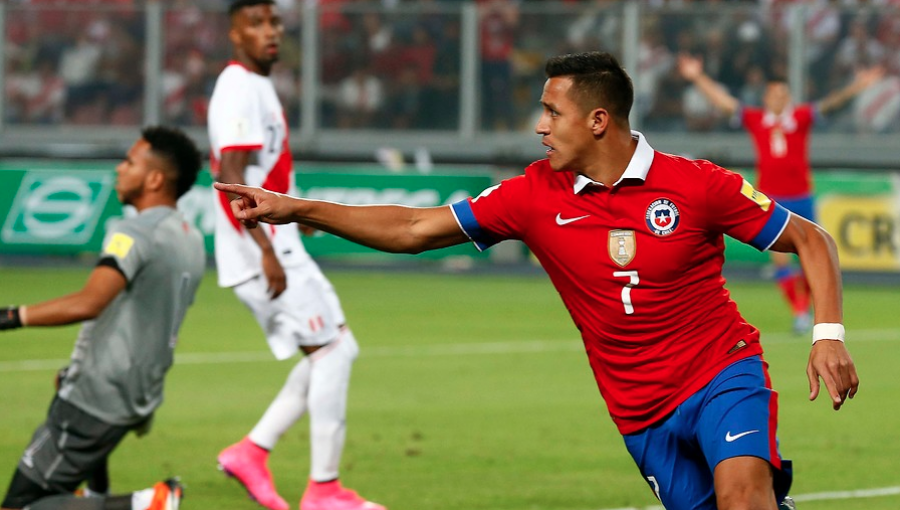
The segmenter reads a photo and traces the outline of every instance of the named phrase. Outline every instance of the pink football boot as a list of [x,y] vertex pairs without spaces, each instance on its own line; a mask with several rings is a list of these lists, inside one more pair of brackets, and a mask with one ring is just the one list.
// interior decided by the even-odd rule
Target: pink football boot
[[287,510],[291,507],[276,491],[272,476],[267,466],[268,451],[252,442],[246,437],[239,442],[224,449],[218,456],[219,469],[223,471],[226,475],[234,478],[245,487],[250,497],[262,506],[271,510]]
[[341,486],[338,480],[322,483],[318,483],[310,480],[299,506],[299,510],[386,510],[386,507],[376,503],[368,501],[359,496],[355,491],[347,489]]

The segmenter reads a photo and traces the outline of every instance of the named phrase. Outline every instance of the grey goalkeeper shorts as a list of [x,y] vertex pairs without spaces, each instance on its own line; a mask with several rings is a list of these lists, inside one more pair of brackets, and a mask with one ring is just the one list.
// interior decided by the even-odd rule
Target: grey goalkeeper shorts
[[43,489],[52,493],[65,493],[74,491],[103,462],[127,434],[137,427],[107,424],[57,396],[51,404],[46,421],[36,430],[18,465],[18,470],[24,475]]

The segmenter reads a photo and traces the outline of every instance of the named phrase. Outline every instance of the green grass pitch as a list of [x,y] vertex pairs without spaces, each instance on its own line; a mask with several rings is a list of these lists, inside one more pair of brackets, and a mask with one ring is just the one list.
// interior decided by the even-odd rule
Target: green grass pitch
[[[628,455],[600,399],[575,330],[554,290],[544,276],[496,276],[347,271],[329,271],[362,350],[353,373],[342,478],[344,484],[394,510],[592,510],[653,507],[656,502]],[[809,403],[805,369],[810,340],[789,334],[789,317],[773,284],[766,282],[733,282],[728,285],[747,319],[761,329],[774,384],[780,395],[780,434],[782,453],[795,463],[794,493],[802,510],[899,509],[900,425],[900,289],[887,286],[846,286],[845,311],[849,345],[862,379],[860,395],[840,412],[832,411],[827,399]],[[251,509],[258,508],[236,483],[217,473],[215,458],[220,449],[246,434],[266,407],[297,358],[279,363],[270,358],[257,325],[229,290],[217,288],[210,272],[185,323],[162,405],[151,434],[141,439],[129,435],[111,459],[113,490],[130,491],[177,473],[187,485],[184,509]],[[34,428],[41,422],[51,397],[53,373],[71,353],[77,327],[24,329],[0,335],[0,484],[5,486]],[[32,303],[79,289],[90,269],[0,268],[0,304]],[[307,420],[303,420],[285,435],[269,460],[280,492],[296,508],[308,474]],[[827,499],[821,493],[885,488],[894,495]]]

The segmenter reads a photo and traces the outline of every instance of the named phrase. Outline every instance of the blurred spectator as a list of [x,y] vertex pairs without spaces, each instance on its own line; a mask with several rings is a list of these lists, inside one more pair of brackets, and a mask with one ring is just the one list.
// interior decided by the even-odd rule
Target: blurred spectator
[[512,87],[512,66],[511,61],[514,45],[514,36],[519,18],[518,6],[510,0],[477,0],[479,19],[481,51],[481,99],[482,127],[486,129],[507,131],[513,128]]
[[877,39],[870,35],[870,28],[866,17],[858,17],[853,19],[849,27],[847,36],[840,40],[835,59],[834,75],[843,77],[858,67],[866,67],[881,64],[884,56],[884,49]]
[[[724,117],[696,86],[690,85],[684,89],[682,97],[683,112],[686,129],[693,131],[711,131]],[[720,87],[725,88],[720,83]]]
[[766,74],[760,65],[753,65],[747,70],[745,82],[739,87],[737,97],[741,103],[745,104],[756,105],[762,104],[762,99],[766,86]]
[[54,124],[62,121],[64,111],[66,92],[65,82],[56,74],[56,63],[47,56],[38,57],[35,65],[35,69],[27,72],[18,71],[10,74],[7,79],[7,97],[9,102],[8,121],[19,123],[40,124]]
[[613,0],[592,0],[582,10],[580,15],[568,28],[566,38],[568,44],[567,53],[575,53],[596,50],[600,48],[611,48],[617,46],[620,29],[620,11],[617,7],[617,3]]
[[[806,0],[802,3],[806,17],[802,24],[804,28],[806,65],[810,65],[812,74],[821,76],[831,65],[834,49],[840,37],[842,27],[839,0]],[[793,1],[782,0],[775,2],[774,16],[772,20],[775,31],[778,36],[778,46],[785,46],[790,44],[789,35],[793,31],[795,21],[789,14],[797,11],[788,10],[788,6],[795,6],[800,3]]]
[[409,67],[403,67],[397,77],[390,82],[386,111],[389,112],[388,119],[390,128],[400,130],[407,130],[418,128],[417,121],[421,105],[421,89],[417,75],[414,69]]
[[320,6],[320,18],[319,25],[324,33],[342,34],[350,31],[352,27],[350,21],[343,12],[341,8],[348,0],[305,0]]
[[362,27],[365,46],[364,51],[373,67],[373,71],[383,78],[394,77],[402,64],[398,61],[399,57],[397,49],[400,47],[395,45],[392,27],[385,23],[381,13],[373,12],[367,12],[362,15]]
[[274,68],[270,75],[277,93],[282,102],[285,115],[288,121],[288,126],[295,126],[299,124],[301,89],[301,83],[299,75],[296,70],[295,66],[279,65]]
[[[900,15],[881,6],[900,5],[900,0],[748,0],[742,1],[642,0],[635,79],[635,115],[644,120],[646,129],[732,129],[719,117],[709,117],[707,106],[672,69],[673,54],[685,50],[703,55],[709,73],[744,103],[758,104],[766,75],[787,75],[792,27],[803,26],[805,61],[807,76],[804,97],[820,97],[840,84],[861,63],[880,60],[891,75],[900,76]],[[273,76],[291,125],[299,124],[301,43],[299,23],[303,5],[316,4],[320,10],[319,41],[321,126],[336,126],[339,83],[354,72],[353,59],[360,54],[381,86],[382,110],[389,104],[409,108],[419,103],[412,117],[396,121],[413,129],[454,129],[459,127],[460,59],[460,5],[471,0],[278,0],[287,28],[279,76]],[[7,122],[99,124],[142,122],[145,0],[7,0],[6,51],[6,118]],[[548,55],[598,48],[621,53],[623,0],[478,0],[481,63],[479,83],[481,129],[492,130],[520,129],[535,106],[541,80],[532,80]],[[227,60],[221,16],[208,16],[209,11],[224,12],[224,0],[156,0],[164,4],[163,119],[182,125],[204,125],[210,85]],[[848,129],[877,132],[896,129],[892,82],[888,77],[819,129]],[[377,115],[367,127],[384,127],[392,122]],[[409,90],[411,98],[394,97]],[[31,104],[25,97],[42,99]],[[340,124],[348,123],[344,112]]]
[[68,119],[77,123],[87,123],[100,124],[102,117],[99,104],[100,97],[104,91],[104,85],[99,78],[99,71],[102,54],[102,47],[95,41],[96,35],[83,32],[78,34],[78,38],[74,45],[63,50],[60,63],[60,74],[67,87],[67,98],[66,115]]
[[860,94],[854,104],[853,113],[854,126],[857,131],[863,133],[878,133],[895,132],[900,130],[900,79],[896,76],[887,76]]
[[382,82],[369,71],[366,65],[356,65],[352,74],[343,79],[338,86],[337,103],[337,128],[355,128],[372,127],[376,116],[382,108],[384,101],[384,94]]
[[422,25],[417,25],[412,28],[411,39],[409,44],[405,45],[401,54],[401,60],[404,65],[412,70],[418,85],[423,86],[431,81],[433,76],[437,48],[436,47],[429,32]]
[[115,125],[141,125],[144,76],[144,68],[143,41],[138,41],[126,31],[128,26],[112,22],[107,22],[108,32],[104,45],[104,50],[100,71],[100,80],[103,84],[109,101],[107,123]]
[[885,59],[884,63],[889,73],[900,77],[900,12],[893,12],[884,14],[878,28],[878,36],[885,50]]
[[641,39],[638,49],[638,71],[635,75],[635,91],[634,114],[639,118],[644,119],[655,107],[655,103],[660,82],[665,75],[671,71],[674,61],[674,57],[665,45],[662,35],[657,26],[658,17],[654,16],[647,16],[642,19]]
[[434,62],[432,77],[423,90],[423,119],[425,128],[442,129],[453,129],[458,127],[459,111],[461,49],[460,32],[460,25],[457,17],[449,17],[442,25],[442,30],[435,49]]
[[685,127],[685,119],[683,107],[684,92],[687,83],[678,73],[676,68],[672,65],[667,72],[661,74],[652,101],[653,109],[649,111],[644,120],[644,124],[647,130],[670,131],[682,131]]

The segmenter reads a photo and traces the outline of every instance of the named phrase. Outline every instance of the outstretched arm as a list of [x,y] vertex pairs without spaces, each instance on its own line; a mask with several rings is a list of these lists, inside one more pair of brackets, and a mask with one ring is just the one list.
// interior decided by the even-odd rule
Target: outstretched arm
[[860,70],[856,73],[854,80],[848,85],[843,88],[833,92],[818,102],[818,111],[824,114],[837,109],[844,105],[845,103],[882,78],[885,72],[883,68],[879,66],[869,68]]
[[703,71],[703,63],[702,59],[681,52],[678,57],[678,68],[683,78],[693,83],[713,105],[728,116],[734,115],[738,110],[740,106],[739,100],[728,93],[724,86],[716,82]]
[[[842,286],[836,246],[831,236],[820,226],[792,213],[787,226],[771,250],[796,253],[810,286],[815,310],[815,324],[842,324]],[[818,395],[820,387],[819,378],[823,381],[832,400],[833,408],[837,410],[850,398],[854,397],[858,390],[859,382],[855,366],[841,338],[828,338],[814,342],[810,355],[807,368],[810,390],[810,400],[814,400]]]
[[231,205],[236,218],[249,228],[254,228],[259,221],[277,224],[296,222],[330,233],[368,247],[392,253],[415,253],[455,245],[469,240],[458,224],[449,206],[433,207],[411,207],[396,205],[375,205],[357,206],[325,201],[297,198],[257,188],[233,184],[215,183],[215,189],[238,195]]
[[96,318],[119,294],[127,286],[127,280],[118,270],[107,266],[98,266],[91,273],[85,285],[81,290],[71,294],[34,305],[18,307],[18,324],[5,324],[0,329],[9,329],[22,326],[54,326],[71,324]]

